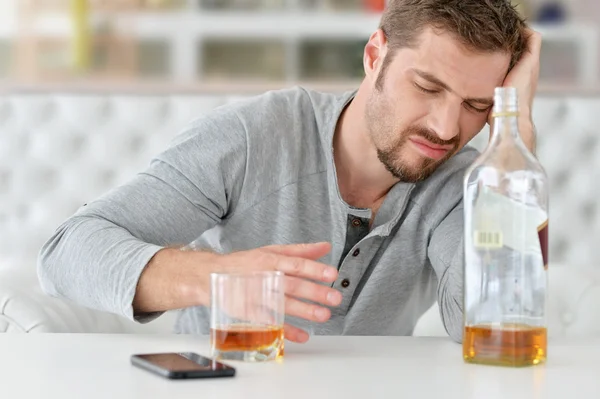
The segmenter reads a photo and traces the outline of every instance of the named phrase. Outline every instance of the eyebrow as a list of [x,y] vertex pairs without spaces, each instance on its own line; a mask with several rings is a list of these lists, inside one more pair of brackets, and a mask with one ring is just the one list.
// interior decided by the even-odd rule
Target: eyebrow
[[[417,69],[412,69],[413,72],[422,78],[432,83],[449,92],[454,93],[454,91],[445,83],[438,78],[431,74],[427,72]],[[468,98],[463,100],[468,103],[478,103],[483,105],[492,106],[494,103],[493,99],[489,98]]]

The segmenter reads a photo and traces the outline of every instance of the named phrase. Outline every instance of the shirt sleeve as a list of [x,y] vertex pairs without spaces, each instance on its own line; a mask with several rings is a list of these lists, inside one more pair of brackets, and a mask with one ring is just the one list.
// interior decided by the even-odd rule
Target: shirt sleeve
[[428,256],[438,278],[437,296],[442,322],[449,336],[456,342],[462,342],[463,334],[463,294],[464,236],[463,203],[461,202],[446,216],[433,232],[428,249]]
[[87,307],[117,314],[142,323],[151,320],[159,315],[134,315],[132,304],[139,278],[144,268],[157,251],[168,246],[186,245],[233,212],[238,203],[245,176],[247,143],[245,129],[234,112],[223,110],[197,120],[176,138],[168,148],[154,159],[147,168],[125,184],[82,207],[59,227],[43,246],[38,257],[38,276],[43,290],[49,295],[70,300]]

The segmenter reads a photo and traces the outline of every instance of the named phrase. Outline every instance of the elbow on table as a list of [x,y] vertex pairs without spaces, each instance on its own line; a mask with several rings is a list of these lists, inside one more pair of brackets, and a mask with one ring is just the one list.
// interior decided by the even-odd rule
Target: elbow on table
[[451,297],[440,300],[440,311],[442,322],[447,333],[451,339],[457,343],[462,343],[464,328],[464,320],[462,304],[454,298]]
[[60,256],[60,246],[59,244],[64,234],[64,229],[59,229],[46,242],[41,248],[37,257],[36,271],[39,284],[42,291],[46,294],[53,297],[60,297],[59,280],[59,266],[65,261],[61,261]]

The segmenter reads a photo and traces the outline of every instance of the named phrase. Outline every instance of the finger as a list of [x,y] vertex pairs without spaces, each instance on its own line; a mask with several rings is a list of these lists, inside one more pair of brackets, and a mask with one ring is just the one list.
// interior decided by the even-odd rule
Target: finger
[[285,311],[287,315],[300,318],[311,321],[320,322],[325,322],[331,318],[331,311],[324,307],[304,302],[289,296],[286,296],[285,301]]
[[527,31],[528,51],[534,56],[539,56],[541,51],[542,41],[542,36],[539,32],[529,29]]
[[288,275],[304,278],[312,280],[330,283],[335,281],[338,275],[338,271],[336,268],[317,262],[297,257],[277,256],[274,260],[276,269]]
[[299,257],[314,260],[316,260],[326,255],[331,249],[331,244],[324,242],[319,243],[302,244],[282,245],[275,245],[263,247],[262,250],[282,255],[293,257]]
[[294,342],[299,343],[303,343],[307,342],[309,338],[309,334],[305,331],[292,325],[286,324],[284,326],[284,335],[285,339]]
[[284,284],[286,294],[293,297],[310,300],[310,301],[330,306],[338,306],[342,300],[342,294],[337,290],[301,278],[290,276],[286,276]]

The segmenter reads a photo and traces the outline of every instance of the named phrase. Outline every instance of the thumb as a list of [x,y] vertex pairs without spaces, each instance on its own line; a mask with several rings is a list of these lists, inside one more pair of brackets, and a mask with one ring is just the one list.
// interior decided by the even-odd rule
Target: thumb
[[293,257],[298,257],[312,260],[316,260],[326,255],[331,249],[331,244],[326,242],[321,242],[319,243],[300,244],[282,245],[272,245],[261,248],[261,250],[281,255]]

